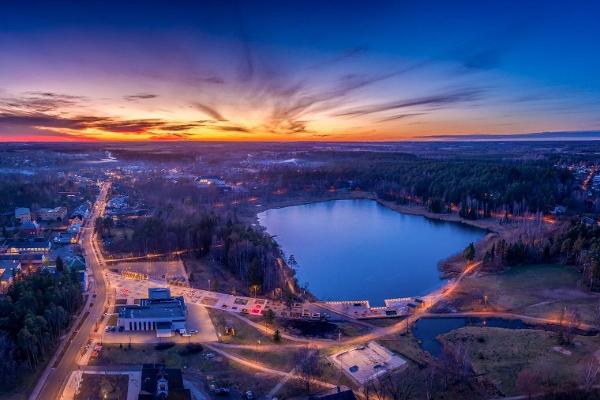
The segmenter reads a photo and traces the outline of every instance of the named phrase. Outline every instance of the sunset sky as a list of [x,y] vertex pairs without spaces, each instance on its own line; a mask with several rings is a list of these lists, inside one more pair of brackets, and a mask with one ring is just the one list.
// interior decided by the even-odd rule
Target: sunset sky
[[600,2],[592,1],[394,1],[277,1],[153,2],[33,1],[6,1],[0,12],[0,140],[399,140],[430,135],[600,130]]

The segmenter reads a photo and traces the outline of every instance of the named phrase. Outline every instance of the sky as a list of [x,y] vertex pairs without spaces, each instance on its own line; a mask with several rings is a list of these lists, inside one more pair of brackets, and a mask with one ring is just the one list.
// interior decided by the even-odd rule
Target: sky
[[193,140],[354,141],[422,139],[430,136],[600,130],[600,2],[592,1],[360,1],[160,1],[21,1],[3,3],[0,13],[0,141],[119,140]]

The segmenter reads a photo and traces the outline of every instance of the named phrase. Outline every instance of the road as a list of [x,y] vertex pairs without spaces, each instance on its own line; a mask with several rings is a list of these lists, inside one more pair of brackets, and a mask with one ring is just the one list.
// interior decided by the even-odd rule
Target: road
[[100,192],[92,211],[88,224],[82,229],[81,244],[87,264],[92,272],[93,278],[93,285],[90,289],[90,297],[82,312],[81,320],[76,321],[45,370],[29,398],[30,400],[45,399],[60,399],[62,388],[73,370],[77,368],[77,360],[83,347],[93,333],[96,323],[103,314],[106,306],[106,287],[102,259],[99,253],[94,233],[96,218],[103,215],[106,203],[110,183],[106,182],[102,184]]

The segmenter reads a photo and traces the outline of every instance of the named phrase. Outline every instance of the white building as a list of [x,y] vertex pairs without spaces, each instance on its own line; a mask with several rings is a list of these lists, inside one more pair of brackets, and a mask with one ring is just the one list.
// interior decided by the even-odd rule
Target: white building
[[172,336],[173,332],[181,329],[185,329],[187,310],[183,296],[176,297],[172,297],[168,288],[149,288],[147,299],[140,299],[140,304],[124,306],[119,310],[118,325],[119,329],[127,331],[155,331],[158,337],[168,337]]

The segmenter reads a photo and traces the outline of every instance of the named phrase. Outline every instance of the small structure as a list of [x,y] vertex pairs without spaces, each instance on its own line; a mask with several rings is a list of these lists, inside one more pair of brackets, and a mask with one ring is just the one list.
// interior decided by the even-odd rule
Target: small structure
[[31,221],[31,213],[29,208],[21,207],[15,209],[15,219],[19,221],[21,224],[27,221]]
[[130,305],[122,307],[119,311],[118,325],[120,329],[127,331],[155,331],[158,337],[168,337],[172,336],[174,330],[185,329],[187,310],[183,296],[172,297],[168,288],[150,288],[148,291],[148,298],[139,300],[139,305]]

